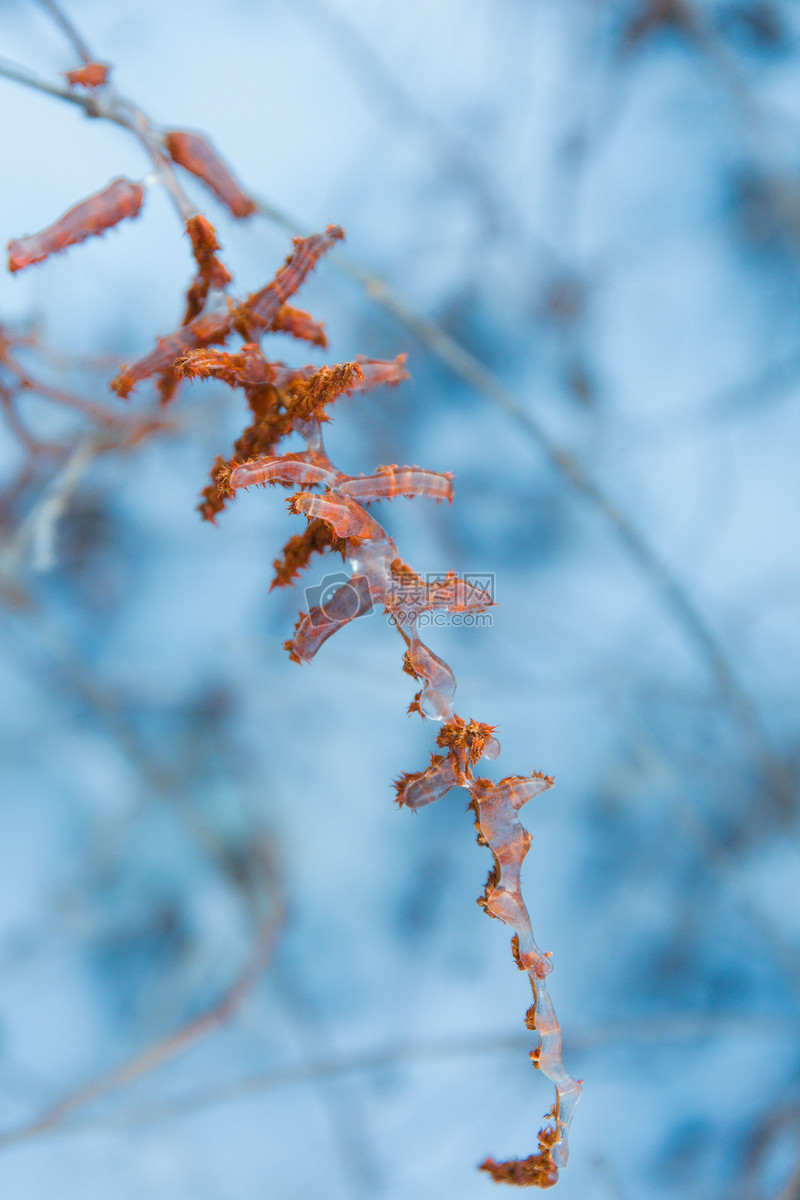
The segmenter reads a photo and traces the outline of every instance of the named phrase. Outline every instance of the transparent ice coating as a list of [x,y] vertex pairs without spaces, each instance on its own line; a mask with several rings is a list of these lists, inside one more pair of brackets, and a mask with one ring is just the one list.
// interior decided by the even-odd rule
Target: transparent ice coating
[[453,716],[456,685],[455,676],[447,663],[436,655],[420,640],[414,626],[408,653],[409,662],[414,671],[423,681],[423,687],[418,701],[419,709],[427,719],[445,722]]
[[484,746],[482,758],[483,757],[489,760],[494,760],[498,758],[501,752],[501,747],[499,741],[495,737],[491,736],[487,740]]
[[362,574],[370,583],[376,602],[385,603],[386,585],[391,563],[396,556],[396,548],[390,538],[367,540],[349,539],[347,543],[347,556],[354,573]]
[[301,661],[310,662],[324,643],[335,633],[354,619],[370,611],[373,605],[372,594],[367,580],[362,575],[353,575],[350,580],[339,586],[330,597],[326,597],[323,606],[313,606],[308,614],[302,614],[297,624],[292,641],[288,643],[295,658]]
[[537,773],[508,777],[496,784],[486,778],[473,776],[472,768],[482,757],[495,756],[500,748],[491,727],[454,716],[442,728],[436,742],[447,754],[434,754],[427,770],[402,776],[396,783],[398,803],[416,810],[444,796],[451,787],[462,786],[469,790],[479,842],[489,847],[494,861],[480,903],[488,915],[499,919],[513,930],[512,946],[517,967],[528,975],[534,1000],[526,1015],[526,1025],[539,1039],[530,1056],[533,1063],[554,1085],[557,1097],[549,1121],[539,1133],[539,1150],[525,1159],[498,1163],[488,1158],[482,1166],[497,1181],[526,1186],[551,1187],[568,1158],[568,1133],[581,1093],[581,1084],[569,1074],[563,1064],[561,1030],[545,983],[553,968],[551,957],[537,946],[528,911],[521,893],[520,875],[532,838],[519,821],[519,811],[528,801],[552,787],[553,778]]
[[476,829],[492,851],[494,864],[481,902],[488,914],[497,917],[512,928],[515,934],[515,955],[519,967],[528,974],[534,1000],[525,1023],[540,1036],[539,1045],[531,1056],[534,1063],[550,1080],[556,1088],[555,1123],[555,1141],[523,1163],[486,1165],[495,1178],[507,1179],[515,1167],[532,1172],[546,1169],[548,1155],[555,1169],[565,1166],[568,1158],[568,1133],[581,1093],[581,1084],[569,1074],[563,1064],[561,1031],[546,985],[546,979],[552,970],[552,959],[536,945],[529,915],[520,891],[520,871],[532,839],[518,819],[518,812],[527,801],[553,786],[551,777],[534,774],[529,777],[509,777],[496,785],[483,778],[475,779],[469,788],[476,814]]
[[448,473],[439,473],[415,467],[388,466],[379,468],[373,475],[354,477],[343,481],[339,486],[339,490],[353,498],[366,502],[403,496],[410,498],[424,496],[452,502],[452,476]]
[[293,253],[269,285],[249,297],[242,310],[246,312],[248,321],[257,326],[269,327],[286,301],[296,292],[321,255],[345,237],[340,227],[332,225],[323,233],[296,239]]
[[482,1167],[496,1179],[521,1185],[551,1186],[568,1159],[567,1135],[582,1088],[567,1072],[562,1061],[561,1032],[545,982],[552,971],[552,958],[538,947],[520,885],[521,868],[532,841],[517,817],[523,805],[552,786],[552,778],[536,773],[505,778],[497,784],[472,774],[472,768],[481,758],[496,759],[501,749],[491,726],[461,719],[454,712],[456,681],[452,669],[419,638],[418,619],[425,610],[480,611],[492,603],[488,594],[450,574],[432,582],[424,581],[399,559],[394,542],[364,506],[378,499],[423,495],[439,500],[452,498],[451,477],[415,467],[381,467],[371,475],[354,477],[342,474],[326,457],[317,420],[301,424],[307,447],[302,453],[267,457],[237,466],[229,478],[232,489],[258,482],[302,487],[289,498],[289,510],[326,523],[343,542],[353,573],[351,579],[300,619],[288,647],[296,659],[308,662],[329,637],[376,604],[384,605],[407,644],[405,668],[422,686],[410,708],[442,726],[436,744],[444,753],[434,753],[427,769],[402,776],[395,785],[399,804],[417,810],[444,797],[455,786],[469,790],[479,841],[490,849],[494,862],[480,903],[487,913],[511,927],[516,965],[529,976],[533,999],[525,1025],[539,1037],[530,1059],[555,1086],[556,1098],[548,1124],[539,1132],[539,1150],[525,1159],[500,1163],[488,1158]]
[[[281,308],[321,254],[343,235],[335,226],[323,235],[296,240],[293,254],[269,286],[226,315],[209,317],[207,326],[194,321],[128,372],[121,385],[129,390],[143,371],[154,372],[166,351],[184,354],[183,368],[190,377],[213,375],[245,390],[255,421],[235,444],[236,459],[216,463],[201,511],[211,520],[234,491],[258,483],[298,488],[288,500],[290,511],[309,517],[305,534],[294,536],[275,565],[277,586],[290,582],[315,553],[341,549],[351,562],[352,576],[302,614],[287,648],[297,661],[310,661],[329,636],[381,603],[406,643],[404,670],[422,685],[409,709],[441,724],[428,768],[404,775],[395,783],[398,804],[417,810],[437,801],[457,786],[468,789],[479,842],[491,850],[493,864],[479,904],[513,930],[512,947],[517,966],[528,975],[533,998],[525,1023],[539,1038],[530,1059],[555,1085],[556,1098],[547,1123],[538,1134],[538,1151],[527,1158],[500,1163],[488,1159],[481,1165],[494,1179],[524,1186],[551,1186],[568,1159],[567,1135],[582,1088],[563,1066],[560,1029],[545,982],[552,971],[551,956],[539,949],[521,890],[521,870],[532,840],[517,816],[524,803],[551,787],[553,780],[540,774],[507,777],[496,784],[472,773],[480,759],[495,760],[501,751],[492,726],[459,717],[454,711],[456,681],[451,668],[420,639],[418,627],[425,611],[480,612],[493,603],[490,594],[452,573],[424,580],[398,557],[394,542],[365,506],[402,496],[452,501],[452,476],[414,466],[382,465],[369,475],[349,476],[333,465],[324,451],[320,420],[327,419],[326,407],[342,394],[400,380],[405,374],[402,358],[392,363],[362,360],[323,368],[290,368],[266,361],[256,343],[248,343],[237,354],[199,349],[226,339],[232,321],[242,337],[253,327],[279,323]],[[282,325],[315,340],[321,329],[304,313],[283,310]],[[292,431],[306,440],[303,452],[275,455],[274,449]]]
[[[377,520],[362,506],[376,500],[415,495],[452,500],[452,475],[415,467],[383,466],[371,475],[349,476],[338,470],[325,454],[319,421],[305,420],[295,426],[306,442],[306,450],[281,456],[271,455],[235,466],[228,479],[232,490],[258,483],[300,484],[305,489],[289,497],[289,510],[327,523],[346,544],[346,552],[355,578],[365,581],[372,604],[383,604],[407,640],[409,666],[423,684],[414,709],[428,719],[445,723],[453,715],[456,681],[451,668],[420,640],[416,627],[419,614],[427,610],[480,611],[492,603],[487,593],[450,575],[428,584],[403,565],[397,574],[392,565],[400,562],[395,544]],[[350,621],[370,610],[365,593],[357,604],[350,606],[350,613],[328,610],[302,615],[291,648],[293,656],[308,662],[327,638]],[[396,365],[363,361],[362,370],[384,375]],[[306,489],[316,485],[325,489],[320,495]],[[406,585],[405,593],[398,590],[402,582]]]
[[460,783],[458,769],[453,759],[449,756],[442,758],[435,756],[436,760],[427,769],[409,782],[404,789],[403,803],[414,810],[440,799]]
[[353,537],[371,540],[381,540],[385,535],[385,531],[361,506],[354,501],[329,489],[322,496],[305,491],[299,492],[290,497],[288,503],[290,511],[294,513],[303,513],[311,518],[318,518],[330,524],[337,536],[345,539]]
[[329,487],[335,482],[338,475],[325,461],[315,461],[315,456],[309,452],[300,454],[276,457],[270,456],[237,466],[231,473],[229,482],[232,489],[252,486],[256,484],[278,483],[290,485],[312,486],[318,484]]
[[536,1010],[536,1029],[541,1039],[537,1055],[537,1065],[555,1086],[558,1099],[556,1116],[559,1138],[552,1150],[552,1158],[558,1168],[566,1167],[569,1155],[568,1134],[582,1091],[581,1083],[571,1077],[564,1067],[562,1059],[562,1039],[561,1030],[544,980],[540,980],[534,990]]

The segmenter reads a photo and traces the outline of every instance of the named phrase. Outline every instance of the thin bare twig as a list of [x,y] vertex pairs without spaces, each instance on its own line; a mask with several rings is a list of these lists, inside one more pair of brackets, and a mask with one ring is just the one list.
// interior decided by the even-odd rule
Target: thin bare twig
[[762,910],[751,895],[737,868],[736,852],[715,835],[704,814],[687,800],[680,776],[668,755],[662,748],[657,737],[639,712],[627,712],[624,707],[618,706],[618,720],[628,731],[632,741],[642,755],[654,760],[660,773],[670,781],[671,802],[684,833],[704,857],[710,874],[716,881],[720,895],[726,896],[750,925],[796,993],[800,997],[800,961],[795,940]]
[[776,1200],[800,1200],[800,1162],[798,1162],[795,1167],[790,1178],[785,1185],[776,1198]]
[[[0,382],[0,406],[4,410],[8,427],[31,457],[47,455],[64,461],[60,469],[34,503],[14,532],[0,542],[0,580],[7,596],[9,586],[27,558],[36,571],[50,570],[55,560],[54,547],[57,524],[93,460],[99,455],[113,449],[126,449],[157,428],[167,430],[173,424],[160,416],[132,416],[116,412],[64,389],[54,387],[29,373],[9,351],[14,345],[31,346],[34,340],[0,330],[0,369],[11,378],[10,386]],[[33,435],[22,420],[14,405],[24,396],[37,396],[71,409],[94,422],[98,428],[76,433],[66,442],[47,442]],[[9,491],[17,495],[22,487],[21,478]]]
[[[152,1103],[103,1117],[68,1120],[76,1111],[75,1107],[54,1125],[43,1128],[24,1127],[22,1131],[27,1139],[51,1131],[67,1134],[90,1128],[119,1128],[171,1119],[247,1096],[321,1080],[417,1063],[422,1064],[509,1053],[517,1054],[530,1045],[526,1035],[501,1034],[424,1039],[419,1039],[373,1050],[318,1058],[314,1060],[260,1071],[159,1103]],[[611,1044],[648,1045],[706,1039],[710,1037],[740,1037],[747,1032],[752,1033],[752,1017],[726,1013],[658,1017],[647,1016],[611,1022],[600,1022],[570,1036],[570,1050],[588,1052],[597,1049],[605,1049]],[[798,1040],[796,1021],[776,1019],[759,1023],[759,1034],[779,1039]],[[21,1137],[7,1134],[0,1137],[0,1147],[11,1140],[19,1141]]]
[[[759,1177],[777,1142],[790,1135],[797,1146],[800,1124],[800,1107],[794,1098],[788,1101],[779,1101],[768,1108],[758,1123],[749,1131],[742,1159],[740,1185],[736,1192],[736,1200],[752,1200],[756,1197],[760,1199],[765,1195]],[[786,1183],[775,1196],[773,1200],[800,1200],[800,1161],[798,1161]]]
[[276,887],[272,887],[273,910],[260,929],[254,951],[245,965],[215,1004],[171,1033],[157,1040],[119,1066],[91,1080],[72,1091],[50,1106],[35,1120],[23,1126],[0,1134],[0,1148],[30,1140],[64,1125],[75,1112],[132,1081],[162,1066],[231,1020],[243,1003],[270,961],[285,917],[285,907]]
[[62,85],[49,82],[41,79],[25,67],[0,57],[0,76],[33,89],[66,101],[82,109],[89,116],[97,115],[94,111],[94,102],[92,97],[72,92]]
[[147,785],[148,793],[170,803],[195,841],[210,855],[237,890],[244,892],[249,907],[258,916],[256,945],[245,964],[215,1004],[127,1061],[70,1092],[27,1125],[0,1134],[0,1147],[39,1136],[63,1124],[74,1112],[140,1076],[157,1069],[230,1020],[236,1014],[271,959],[287,911],[269,846],[259,842],[251,849],[263,869],[242,879],[240,861],[235,861],[211,838],[193,811],[179,802],[179,787],[175,773],[151,759],[144,750],[133,722],[129,720],[119,697],[98,685],[86,672],[65,637],[31,608],[21,618],[36,631],[37,648],[47,651],[56,670],[109,733]]
[[393,115],[419,131],[429,143],[437,171],[448,172],[470,192],[474,198],[485,230],[492,238],[502,234],[526,241],[533,252],[546,262],[549,269],[564,269],[566,265],[562,254],[538,232],[532,229],[527,214],[493,186],[493,173],[488,163],[480,158],[469,143],[448,127],[438,114],[426,108],[417,95],[390,67],[379,55],[371,43],[345,15],[325,0],[303,0],[300,8],[306,11],[306,20],[328,46],[335,40],[338,56],[346,61],[350,72],[370,87],[370,100],[377,96]]
[[85,64],[94,60],[94,56],[81,35],[60,7],[51,0],[37,0],[51,18],[60,28],[72,45],[78,55]]
[[69,102],[81,108],[87,116],[110,121],[130,131],[142,146],[150,162],[155,178],[162,183],[183,223],[197,212],[197,208],[184,191],[164,148],[161,133],[140,108],[121,95],[109,84],[89,95],[77,94],[59,85],[54,85],[40,79],[26,68],[0,58],[0,76]]
[[76,442],[67,460],[20,525],[10,545],[4,548],[0,562],[0,573],[16,573],[24,556],[29,552],[34,571],[49,571],[55,562],[55,537],[58,523],[91,463],[102,447],[95,436],[89,435]]

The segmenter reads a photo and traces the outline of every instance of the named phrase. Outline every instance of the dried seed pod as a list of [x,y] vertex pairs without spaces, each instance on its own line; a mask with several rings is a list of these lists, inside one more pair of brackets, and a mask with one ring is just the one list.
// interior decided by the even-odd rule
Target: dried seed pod
[[452,473],[440,473],[413,466],[380,466],[373,475],[353,477],[339,485],[338,490],[354,499],[365,502],[383,499],[393,499],[400,496],[411,498],[418,496],[434,498],[438,502],[445,499],[453,503]]
[[376,540],[385,538],[385,531],[360,505],[346,497],[338,496],[329,490],[324,494],[319,496],[303,491],[296,493],[286,501],[291,513],[304,513],[310,518],[316,518],[329,522],[337,537]]
[[71,245],[79,244],[90,237],[98,236],[124,219],[138,216],[143,199],[143,188],[138,184],[120,177],[106,188],[73,207],[56,222],[38,233],[9,241],[9,271],[14,272],[41,261]]
[[68,82],[69,87],[80,86],[90,89],[94,89],[105,85],[108,81],[109,67],[105,64],[97,62],[87,62],[81,67],[63,73]]
[[145,356],[129,366],[124,367],[108,386],[125,400],[138,383],[154,375],[168,373],[175,375],[174,367],[177,361],[185,357],[193,350],[224,341],[230,328],[230,319],[227,312],[222,311],[199,315],[176,332],[158,340],[154,349]]
[[294,239],[292,252],[274,278],[266,287],[248,297],[236,313],[234,326],[246,340],[252,340],[260,331],[272,329],[288,299],[297,291],[321,256],[339,241],[344,240],[344,232],[339,226],[331,225],[322,233]]
[[257,209],[254,201],[245,194],[228,168],[205,137],[185,131],[170,131],[165,134],[164,141],[166,149],[173,161],[198,178],[202,180],[235,217],[240,219],[250,215]]

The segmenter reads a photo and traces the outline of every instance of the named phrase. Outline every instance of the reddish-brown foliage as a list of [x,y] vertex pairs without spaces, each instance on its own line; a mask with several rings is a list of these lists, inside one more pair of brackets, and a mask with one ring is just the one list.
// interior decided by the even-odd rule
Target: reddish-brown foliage
[[327,338],[322,324],[317,322],[306,312],[284,304],[278,311],[272,326],[273,331],[286,333],[297,339],[306,341],[324,349],[328,347]]
[[214,228],[206,218],[199,214],[195,214],[187,221],[187,233],[190,239],[193,254],[199,269],[187,293],[187,307],[183,324],[187,324],[201,312],[206,302],[209,290],[224,290],[232,280],[230,273],[217,257],[216,253],[220,248]]
[[[257,338],[259,333],[271,329],[286,301],[293,295],[323,253],[344,236],[337,226],[330,226],[324,234],[294,239],[294,249],[271,283],[237,307],[230,303],[211,312],[196,315],[187,321],[181,329],[159,340],[154,350],[121,371],[111,383],[112,388],[121,398],[127,398],[139,383],[155,375],[168,375],[161,388],[164,401],[170,398],[174,391],[174,371],[176,363],[181,362],[181,368],[188,377],[199,377],[192,362],[183,362],[192,351],[225,342],[234,328],[252,344],[251,328]],[[213,235],[213,228],[206,221],[202,236],[207,239],[209,229]],[[241,386],[247,388],[252,385],[249,377],[241,379]],[[254,356],[252,352],[248,361],[252,371]],[[192,240],[193,246],[200,235],[196,233]],[[213,363],[213,359],[205,359],[206,364]],[[267,382],[266,375],[258,382]],[[213,373],[209,364],[208,373]]]
[[279,587],[290,586],[302,570],[306,568],[314,554],[322,554],[329,550],[335,550],[345,557],[345,548],[343,539],[337,537],[329,523],[316,519],[309,522],[304,532],[289,539],[280,556],[274,560],[273,565],[275,573],[270,590]]
[[553,1123],[543,1127],[538,1136],[539,1152],[523,1160],[516,1160],[500,1163],[489,1157],[481,1165],[480,1169],[487,1172],[498,1183],[502,1182],[524,1187],[534,1186],[544,1189],[554,1186],[558,1180],[558,1167],[554,1161],[553,1150],[560,1140],[558,1120],[558,1106],[554,1105],[547,1117]]

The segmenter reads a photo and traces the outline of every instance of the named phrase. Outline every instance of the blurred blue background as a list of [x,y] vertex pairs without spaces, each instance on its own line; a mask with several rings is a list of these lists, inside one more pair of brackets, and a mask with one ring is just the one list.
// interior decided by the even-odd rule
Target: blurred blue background
[[[495,572],[498,602],[491,629],[436,629],[428,641],[457,672],[461,715],[497,724],[504,754],[486,773],[552,772],[557,786],[522,813],[535,839],[522,878],[539,943],[554,954],[553,996],[563,1026],[567,1069],[586,1080],[561,1200],[652,1200],[664,1196],[765,1200],[800,1197],[800,861],[797,806],[799,668],[798,447],[800,436],[800,22],[796,5],[761,0],[688,3],[573,0],[407,0],[401,6],[340,0],[112,5],[76,0],[68,10],[119,86],[164,127],[204,130],[251,191],[305,228],[346,227],[346,254],[474,356],[496,382],[475,388],[327,258],[297,297],[329,330],[328,355],[275,338],[274,355],[296,364],[408,353],[410,384],[338,402],[327,440],[332,459],[353,474],[398,461],[456,473],[454,505],[384,504],[380,517],[416,570]],[[276,491],[242,493],[213,529],[194,510],[214,455],[227,454],[246,417],[242,397],[210,385],[182,389],[167,434],[89,464],[60,519],[51,567],[12,553],[35,496],[3,494],[6,600],[0,635],[4,723],[0,856],[0,1130],[11,1130],[217,1002],[249,959],[263,923],[285,908],[275,952],[228,1022],[161,1067],[70,1113],[60,1128],[0,1148],[0,1187],[13,1200],[252,1200],[255,1196],[471,1200],[493,1192],[477,1161],[529,1154],[552,1091],[527,1063],[527,985],[510,960],[507,931],[474,906],[489,867],[459,793],[417,816],[392,805],[391,779],[425,764],[435,730],[404,715],[413,690],[383,617],[366,617],[327,643],[309,670],[291,664],[281,646],[326,564],[318,560],[297,592],[268,592],[272,558],[297,527]],[[133,360],[178,324],[192,264],[166,196],[151,188],[140,219],[1,284],[3,323],[40,322],[42,342],[61,355]],[[3,240],[37,230],[113,178],[147,174],[142,152],[127,133],[2,78]],[[191,179],[186,186],[216,225],[240,295],[263,284],[287,254],[287,232],[262,216],[236,223]],[[77,65],[64,38],[35,3],[0,5],[0,53],[48,78]],[[528,416],[571,455],[644,539],[633,554],[618,525],[541,447]],[[1,429],[6,489],[18,465],[14,437]],[[110,407],[109,369],[82,393]],[[31,418],[45,432],[55,408],[32,401]]]

